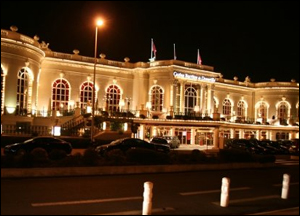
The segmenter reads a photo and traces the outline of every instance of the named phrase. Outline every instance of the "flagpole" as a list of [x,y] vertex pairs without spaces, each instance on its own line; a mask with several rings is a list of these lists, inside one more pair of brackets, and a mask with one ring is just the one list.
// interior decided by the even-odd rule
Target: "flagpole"
[[151,56],[150,54],[151,58],[150,59],[154,58],[153,57],[153,39],[151,37]]
[[177,59],[175,47],[175,42],[174,44],[174,60],[176,60]]

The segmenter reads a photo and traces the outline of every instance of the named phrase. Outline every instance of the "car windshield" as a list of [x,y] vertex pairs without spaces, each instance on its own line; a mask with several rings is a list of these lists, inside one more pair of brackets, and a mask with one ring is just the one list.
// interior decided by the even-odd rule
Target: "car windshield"
[[119,139],[114,141],[113,141],[108,145],[114,145],[118,144],[124,140],[125,139]]
[[29,139],[25,141],[24,142],[24,143],[28,143],[33,141],[33,139]]

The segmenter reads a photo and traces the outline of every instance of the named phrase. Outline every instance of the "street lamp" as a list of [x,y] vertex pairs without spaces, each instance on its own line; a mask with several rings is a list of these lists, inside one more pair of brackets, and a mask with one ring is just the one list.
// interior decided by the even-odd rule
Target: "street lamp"
[[91,141],[94,142],[94,126],[95,108],[95,93],[96,87],[95,89],[96,72],[97,54],[97,43],[98,27],[102,26],[103,24],[103,20],[99,19],[96,21],[95,36],[95,42],[94,59],[94,65],[93,82],[92,100],[92,114],[91,131],[90,129],[91,137]]

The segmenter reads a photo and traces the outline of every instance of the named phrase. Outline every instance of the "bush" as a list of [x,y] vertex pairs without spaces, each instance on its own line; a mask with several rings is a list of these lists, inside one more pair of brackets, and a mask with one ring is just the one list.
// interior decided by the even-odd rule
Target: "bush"
[[145,149],[138,148],[134,149],[131,149],[126,152],[126,158],[129,163],[133,164],[142,165],[161,164],[168,164],[169,162],[169,156],[166,154],[154,151],[155,150],[151,150]]
[[195,150],[192,150],[190,157],[191,155],[191,162],[197,163],[202,162],[206,162],[207,160],[207,158],[206,153],[197,149],[193,149]]
[[32,157],[34,164],[38,166],[41,166],[45,164],[49,161],[48,154],[46,150],[42,148],[37,148],[33,149],[30,153],[30,154]]
[[160,118],[156,115],[153,115],[152,118],[154,119],[158,119]]
[[218,155],[220,162],[226,162],[224,163],[235,162],[253,162],[254,160],[252,156],[249,152],[233,149],[220,149],[219,151],[219,155]]
[[146,117],[143,113],[142,115],[141,113],[140,118],[145,119]]
[[65,151],[59,149],[55,149],[51,151],[49,155],[49,159],[52,160],[60,160],[66,157],[67,155]]
[[110,165],[121,165],[125,163],[126,159],[124,154],[123,151],[122,151],[118,149],[113,149],[113,150],[106,152],[105,157],[104,155],[106,162]]
[[166,119],[167,119],[171,120],[173,117],[168,115],[167,117],[166,115]]
[[99,159],[99,157],[96,151],[93,150],[95,149],[89,148],[85,150],[82,158],[82,165],[87,166],[94,166],[98,165]]
[[76,153],[75,155],[68,156],[60,160],[58,160],[52,161],[52,162],[51,166],[54,167],[78,167],[82,166],[82,155],[80,153]]

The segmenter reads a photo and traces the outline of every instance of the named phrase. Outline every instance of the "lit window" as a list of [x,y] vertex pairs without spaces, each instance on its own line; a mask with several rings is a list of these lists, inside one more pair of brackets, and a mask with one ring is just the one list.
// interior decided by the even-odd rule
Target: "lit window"
[[70,97],[70,87],[68,82],[64,79],[61,78],[54,81],[52,88],[52,110],[58,110],[63,111],[66,109],[67,109]]
[[195,105],[196,107],[197,97],[197,91],[195,87],[191,86],[186,86],[185,93],[185,113],[188,114],[193,112],[194,110]]
[[[88,81],[89,82],[85,82],[81,85],[80,92],[80,99],[81,107],[82,109],[86,107],[88,102],[92,103],[93,86],[93,83]],[[96,91],[95,93],[95,102],[96,100]]]
[[106,100],[107,106],[109,111],[119,111],[119,104],[121,95],[121,91],[119,87],[115,85],[110,85],[107,90],[106,96]]
[[231,107],[232,109],[231,101],[228,99],[224,99],[223,104],[223,114],[226,115],[231,115]]
[[151,110],[154,111],[162,111],[163,107],[163,99],[164,95],[163,90],[160,86],[153,86],[151,89],[150,97],[151,99],[151,105],[152,103]]

